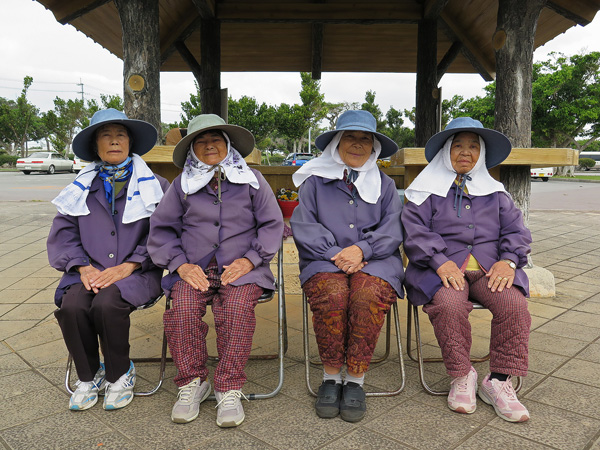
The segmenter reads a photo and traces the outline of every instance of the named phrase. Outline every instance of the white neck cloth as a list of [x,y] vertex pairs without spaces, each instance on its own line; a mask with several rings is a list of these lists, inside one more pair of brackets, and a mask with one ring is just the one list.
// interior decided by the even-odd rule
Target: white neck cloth
[[373,151],[366,162],[360,168],[353,168],[346,165],[341,159],[338,149],[338,145],[344,131],[339,131],[332,139],[323,151],[322,155],[309,161],[300,167],[292,176],[295,186],[298,187],[308,178],[314,175],[329,179],[343,179],[344,175],[344,170],[355,170],[359,174],[354,184],[361,198],[366,202],[372,204],[376,203],[381,194],[381,179],[377,163],[377,159],[381,151],[381,144],[377,138],[373,136]]
[[[127,224],[150,216],[163,196],[163,192],[160,183],[154,174],[139,155],[133,154],[131,158],[133,162],[132,173],[127,189],[127,198],[121,223]],[[64,188],[52,202],[61,214],[72,216],[84,216],[90,214],[86,201],[89,193],[91,184],[98,173],[102,164],[98,162],[91,162],[77,176],[73,182]]]
[[[417,205],[420,205],[432,194],[445,198],[456,178],[457,174],[453,168],[450,157],[450,150],[454,135],[452,135],[447,140],[442,148],[433,159],[420,173],[405,191],[406,198]],[[503,184],[492,178],[485,165],[485,158],[486,152],[485,143],[483,139],[479,136],[480,148],[480,154],[477,162],[471,171],[467,173],[471,179],[466,181],[466,187],[469,195],[478,196],[484,196],[496,192],[503,192],[508,195]]]
[[254,188],[258,190],[260,186],[258,180],[241,155],[231,144],[227,133],[221,131],[226,139],[228,152],[225,158],[217,164],[213,165],[207,165],[198,159],[193,149],[193,142],[191,142],[181,178],[181,188],[185,194],[192,194],[197,192],[210,182],[219,166],[225,174],[228,181],[237,184],[249,184]]

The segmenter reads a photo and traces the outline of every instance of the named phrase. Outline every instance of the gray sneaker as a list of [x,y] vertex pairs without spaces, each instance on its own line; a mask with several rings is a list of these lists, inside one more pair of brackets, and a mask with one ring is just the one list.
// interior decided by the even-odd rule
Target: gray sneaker
[[248,400],[240,390],[230,390],[225,392],[221,392],[215,391],[215,394],[217,402],[217,417],[216,422],[219,427],[234,427],[240,425],[244,420],[245,416],[242,404],[241,403],[241,397]]
[[100,363],[100,366],[91,382],[83,382],[79,380],[75,383],[77,387],[70,399],[69,406],[69,410],[85,410],[90,408],[96,404],[98,400],[98,392],[104,388],[106,383],[105,376],[105,367],[103,363]]
[[114,410],[122,408],[128,405],[134,399],[134,392],[133,392],[136,380],[136,373],[134,365],[132,361],[130,361],[130,369],[124,374],[114,383],[107,382],[103,406],[104,410]]
[[211,389],[211,384],[207,381],[202,382],[199,377],[197,378],[186,385],[179,388],[178,398],[172,410],[172,421],[176,423],[187,423],[196,419],[199,414],[199,405],[209,396]]

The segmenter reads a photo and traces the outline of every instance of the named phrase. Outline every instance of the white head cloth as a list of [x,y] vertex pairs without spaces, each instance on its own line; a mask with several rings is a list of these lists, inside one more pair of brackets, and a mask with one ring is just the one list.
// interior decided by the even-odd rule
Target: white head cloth
[[[163,192],[160,183],[153,173],[140,156],[134,153],[131,158],[133,162],[132,173],[127,190],[127,198],[123,214],[122,223],[127,224],[150,216],[163,196]],[[84,216],[90,214],[86,202],[92,182],[99,172],[102,163],[92,162],[85,167],[77,176],[73,182],[64,188],[52,202],[61,214],[73,216]]]
[[190,147],[181,178],[181,188],[185,194],[192,194],[200,190],[210,182],[219,166],[225,174],[228,181],[237,184],[250,184],[254,189],[259,189],[259,184],[258,180],[241,155],[231,144],[227,133],[221,131],[226,139],[228,152],[226,156],[220,163],[213,165],[207,165],[198,159],[193,149],[193,140]]
[[309,161],[300,167],[292,176],[294,184],[298,187],[308,178],[313,175],[319,176],[329,179],[343,179],[344,174],[344,170],[356,170],[359,174],[354,184],[361,198],[366,202],[372,204],[376,203],[381,194],[381,180],[379,170],[377,166],[377,159],[381,151],[381,145],[378,139],[374,136],[373,146],[374,150],[367,161],[360,168],[353,168],[346,165],[342,160],[339,154],[338,145],[344,131],[339,131],[332,139],[323,151],[322,155]]
[[[457,174],[453,168],[450,157],[450,150],[454,134],[447,139],[447,140],[442,148],[433,159],[408,187],[405,192],[406,199],[420,206],[430,195],[434,194],[445,198],[456,178]],[[469,195],[478,196],[483,196],[488,195],[494,192],[503,192],[507,194],[503,184],[493,179],[489,173],[485,165],[485,156],[486,152],[485,143],[483,139],[479,136],[480,150],[480,155],[475,165],[471,171],[466,174],[472,178],[466,181],[466,187]]]

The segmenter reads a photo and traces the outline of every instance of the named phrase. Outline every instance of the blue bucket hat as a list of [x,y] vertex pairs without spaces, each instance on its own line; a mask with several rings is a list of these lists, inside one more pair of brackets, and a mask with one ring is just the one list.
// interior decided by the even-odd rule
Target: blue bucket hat
[[315,140],[315,146],[322,151],[326,148],[338,131],[361,131],[373,133],[378,139],[381,144],[382,149],[379,158],[386,158],[391,156],[398,151],[398,145],[392,140],[386,136],[376,131],[376,120],[370,112],[362,110],[349,110],[340,115],[337,121],[335,130],[328,131],[318,136]]
[[158,133],[154,126],[147,122],[134,119],[130,119],[122,112],[112,108],[100,110],[95,113],[90,121],[90,125],[78,133],[73,140],[72,146],[74,154],[85,161],[95,161],[98,157],[93,150],[93,142],[95,131],[101,126],[113,123],[124,126],[128,129],[133,141],[133,145],[131,151],[141,156],[146,153],[156,144]]
[[484,128],[480,121],[467,117],[458,117],[450,122],[444,130],[432,136],[426,144],[425,149],[425,156],[428,162],[431,162],[436,155],[441,149],[448,138],[455,134],[462,132],[471,132],[480,135],[485,142],[486,156],[486,167],[489,168],[497,166],[507,158],[511,152],[512,146],[509,139],[503,134],[495,130]]

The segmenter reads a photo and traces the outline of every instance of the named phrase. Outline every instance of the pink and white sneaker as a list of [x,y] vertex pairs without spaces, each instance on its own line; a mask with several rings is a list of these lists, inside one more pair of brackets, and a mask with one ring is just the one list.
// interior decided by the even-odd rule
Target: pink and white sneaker
[[497,415],[504,420],[511,422],[524,422],[529,420],[530,416],[528,411],[524,405],[519,402],[511,382],[510,375],[507,380],[503,382],[496,379],[490,379],[490,373],[483,379],[479,393],[479,397],[486,403],[493,406]]
[[448,398],[448,407],[455,412],[466,414],[472,414],[476,409],[477,375],[476,371],[472,366],[470,372],[465,376],[453,378]]

